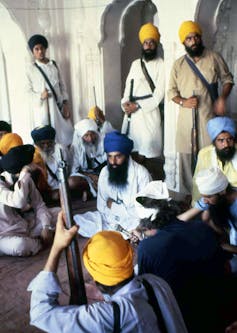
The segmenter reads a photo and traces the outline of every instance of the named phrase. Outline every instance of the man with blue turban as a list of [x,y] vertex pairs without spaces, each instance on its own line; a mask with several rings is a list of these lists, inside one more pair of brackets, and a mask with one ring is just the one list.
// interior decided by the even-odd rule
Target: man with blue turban
[[194,175],[193,180],[193,191],[192,196],[193,202],[197,201],[200,197],[200,195],[196,183],[196,176],[200,170],[207,169],[211,167],[218,167],[223,173],[227,177],[228,181],[233,188],[237,189],[237,155],[235,139],[236,133],[236,127],[234,122],[231,118],[227,117],[216,117],[209,120],[207,124],[207,130],[210,138],[212,142],[212,144],[200,150]]
[[91,237],[97,232],[107,229],[114,229],[119,224],[124,228],[130,230],[135,229],[139,222],[139,218],[136,212],[134,203],[136,194],[146,186],[152,178],[147,170],[147,169],[133,160],[130,155],[133,148],[133,141],[126,136],[117,131],[112,131],[114,132],[107,133],[104,139],[104,149],[107,155],[107,164],[100,172],[98,183],[97,206],[97,211],[74,215],[74,219],[78,225],[80,225],[79,233],[85,237]]

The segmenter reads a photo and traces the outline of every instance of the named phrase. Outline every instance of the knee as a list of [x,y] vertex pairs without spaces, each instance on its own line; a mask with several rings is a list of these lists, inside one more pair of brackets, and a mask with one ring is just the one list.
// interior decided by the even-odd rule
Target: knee
[[13,256],[29,256],[34,255],[39,252],[42,246],[40,240],[27,237],[12,237],[11,239],[5,240],[1,240],[2,244],[1,245],[1,252],[6,255]]

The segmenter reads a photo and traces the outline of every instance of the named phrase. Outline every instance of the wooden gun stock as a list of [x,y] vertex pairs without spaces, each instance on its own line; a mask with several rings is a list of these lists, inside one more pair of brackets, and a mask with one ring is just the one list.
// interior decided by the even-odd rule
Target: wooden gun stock
[[191,158],[191,164],[192,174],[194,174],[195,169],[197,160],[198,150],[198,137],[197,120],[197,111],[194,107],[192,110],[192,116],[193,124],[191,132],[191,143],[192,147]]
[[[78,239],[74,238],[69,246],[66,250],[66,257],[70,288],[70,305],[80,305],[87,304],[87,300],[84,281],[82,268],[79,249],[77,240]],[[59,188],[60,192],[60,197],[61,205],[66,223],[66,226],[69,230],[75,223],[73,220],[71,202],[68,184],[66,168],[66,164],[62,156],[62,151],[60,150],[61,157],[61,161],[59,163],[58,173],[58,177],[60,182]]]

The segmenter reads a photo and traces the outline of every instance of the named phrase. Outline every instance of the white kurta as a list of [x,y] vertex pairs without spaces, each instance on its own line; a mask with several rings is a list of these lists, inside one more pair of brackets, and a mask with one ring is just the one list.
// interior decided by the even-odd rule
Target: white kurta
[[[108,169],[106,165],[102,170],[99,177],[97,203],[97,211],[74,215],[74,219],[80,227],[79,232],[83,237],[90,237],[99,231],[107,229],[114,229],[116,224],[120,224],[124,229],[131,230],[136,228],[139,223],[139,219],[135,207],[135,196],[140,191],[151,181],[151,177],[147,169],[134,161],[130,157],[129,161],[128,176],[128,185],[122,190],[119,188],[110,184],[108,178]],[[107,206],[107,202],[109,198],[114,200],[110,209]]]
[[[73,132],[73,128],[70,119],[64,119],[58,108],[53,95],[50,89],[43,76],[39,70],[34,64],[30,64],[27,69],[26,76],[27,74],[27,86],[26,88],[31,98],[32,118],[33,128],[39,126],[51,124],[56,130],[56,141],[65,145],[71,144]],[[39,66],[40,66],[47,76],[56,93],[59,103],[62,104],[63,100],[68,100],[68,95],[66,91],[65,85],[61,76],[58,68],[50,61],[46,64],[36,61]],[[41,95],[45,88],[50,91],[50,97],[45,100],[41,100]]]
[[[43,226],[47,225],[52,226],[56,221],[46,206],[29,173],[21,172],[18,180],[14,186],[14,192],[10,188],[11,183],[12,185],[11,175],[6,172],[1,174],[6,180],[0,180],[0,255],[4,254],[11,255],[28,255],[37,253],[40,250],[41,246],[40,240],[32,237],[40,236]],[[24,213],[24,215],[21,214],[16,210],[25,208],[29,203],[33,210],[33,213]]]
[[[131,115],[130,128],[128,136],[134,141],[134,151],[138,151],[140,155],[144,155],[148,158],[152,158],[160,156],[162,152],[162,133],[160,113],[158,106],[164,97],[165,89],[165,76],[163,60],[161,58],[157,58],[148,62],[144,61],[148,72],[152,79],[156,87],[153,94],[141,68],[140,59],[135,60],[132,64],[127,78],[122,104],[129,100],[131,78],[134,79],[134,83],[133,96],[142,96],[152,94],[152,97],[142,100],[136,100],[140,107],[136,112]],[[126,131],[128,124],[127,116],[125,114],[122,126],[122,133],[126,133]]]

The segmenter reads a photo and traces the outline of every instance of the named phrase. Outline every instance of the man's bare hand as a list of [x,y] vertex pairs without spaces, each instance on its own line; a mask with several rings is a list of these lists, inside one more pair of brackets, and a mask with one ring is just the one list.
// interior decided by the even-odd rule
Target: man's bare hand
[[44,100],[48,98],[49,97],[49,93],[47,89],[45,87],[45,89],[41,94],[41,100]]
[[67,119],[70,118],[70,110],[68,102],[64,102],[62,109],[62,112],[63,118]]
[[221,95],[215,102],[213,106],[213,110],[216,115],[219,116],[224,116],[226,112],[226,105],[225,100]]
[[103,124],[105,121],[105,117],[102,110],[98,107],[96,105],[95,109],[95,113],[96,121],[97,121],[101,124]]
[[198,100],[197,96],[192,96],[184,100],[183,101],[183,107],[188,108],[198,108]]
[[138,110],[138,106],[137,103],[132,102],[128,101],[126,102],[122,105],[125,111],[125,112],[128,116],[133,113],[137,111]]

